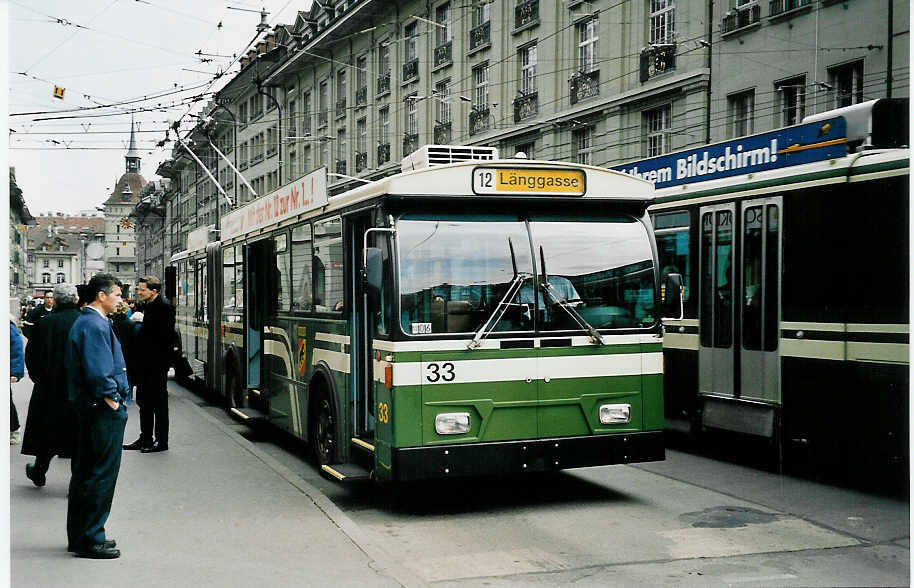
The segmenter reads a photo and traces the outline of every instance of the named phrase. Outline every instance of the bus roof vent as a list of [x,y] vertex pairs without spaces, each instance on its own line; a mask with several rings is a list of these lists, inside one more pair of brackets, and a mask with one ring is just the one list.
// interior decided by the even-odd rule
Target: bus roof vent
[[401,166],[403,172],[453,163],[469,161],[489,161],[498,159],[498,149],[494,147],[471,146],[433,145],[425,145],[402,159]]
[[802,123],[816,122],[840,116],[844,117],[847,127],[847,142],[850,151],[880,148],[899,148],[909,145],[908,126],[909,102],[907,98],[897,99],[877,99],[808,116],[802,119]]

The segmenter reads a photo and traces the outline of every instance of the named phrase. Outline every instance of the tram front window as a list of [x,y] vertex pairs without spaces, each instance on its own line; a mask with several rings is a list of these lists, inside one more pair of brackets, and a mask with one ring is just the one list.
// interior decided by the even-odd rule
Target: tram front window
[[[400,307],[402,328],[406,334],[469,333],[479,329],[493,313],[515,280],[532,280],[533,272],[528,235],[524,222],[516,219],[494,220],[485,222],[457,219],[422,220],[418,217],[406,217],[397,223],[400,261]],[[532,329],[532,305],[521,303],[519,291],[495,327],[495,331],[519,331]]]

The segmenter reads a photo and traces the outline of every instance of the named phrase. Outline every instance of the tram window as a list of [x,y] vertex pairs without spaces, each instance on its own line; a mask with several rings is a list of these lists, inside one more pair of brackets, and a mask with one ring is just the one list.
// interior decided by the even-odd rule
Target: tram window
[[700,256],[701,266],[700,273],[701,277],[700,332],[700,342],[703,347],[712,347],[712,317],[713,299],[712,295],[713,273],[713,213],[709,212],[702,215],[701,226],[701,247]]
[[196,287],[194,261],[192,260],[188,260],[185,273],[184,271],[185,278],[186,306],[189,315],[195,315],[196,313],[195,305],[196,297]]
[[715,304],[714,315],[715,319],[714,338],[714,346],[720,348],[729,348],[732,343],[732,270],[733,214],[729,209],[716,212],[716,221],[717,233],[715,255]]
[[207,270],[206,261],[202,260],[198,262],[198,272],[197,279],[198,293],[197,298],[198,308],[197,317],[199,321],[208,322],[207,305]]
[[287,234],[284,233],[273,236],[273,251],[276,262],[273,287],[275,288],[275,293],[276,309],[279,311],[288,311],[290,307],[291,295],[289,284],[289,277],[290,271],[289,266],[290,256],[289,249],[287,245]]
[[292,234],[291,256],[292,260],[292,309],[298,311],[313,311],[312,270],[312,232],[310,224],[306,224],[293,229]]
[[679,273],[683,278],[683,300],[688,301],[690,297],[690,220],[689,213],[685,211],[666,214],[658,214],[653,217],[658,253],[660,272],[660,283],[664,285],[666,276],[670,273]]
[[777,349],[779,338],[779,302],[780,250],[779,235],[780,231],[779,222],[779,214],[780,210],[777,205],[768,205],[766,211],[767,215],[766,264],[767,268],[765,280],[766,295],[765,306],[764,351],[773,351]]
[[223,306],[227,309],[235,308],[235,279],[234,256],[234,247],[226,247],[223,251],[223,258],[222,262],[223,266]]
[[341,312],[343,308],[344,294],[343,264],[344,250],[342,240],[342,223],[339,216],[314,223],[313,259],[312,278],[314,289],[314,296],[313,300],[316,312]]
[[375,333],[379,335],[389,335],[391,321],[393,314],[393,292],[390,247],[390,239],[386,236],[375,234],[369,237],[371,246],[379,247],[381,251],[382,269],[382,284],[379,295],[372,305],[372,311],[374,315]]
[[235,295],[236,307],[240,309],[244,307],[244,271],[243,246],[239,246],[235,248],[235,253],[234,257],[235,261],[235,279],[236,291]]
[[762,301],[763,297],[762,278],[762,272],[763,224],[764,214],[762,205],[745,208],[743,215],[743,282],[742,313],[743,345],[748,350],[760,350],[762,346]]

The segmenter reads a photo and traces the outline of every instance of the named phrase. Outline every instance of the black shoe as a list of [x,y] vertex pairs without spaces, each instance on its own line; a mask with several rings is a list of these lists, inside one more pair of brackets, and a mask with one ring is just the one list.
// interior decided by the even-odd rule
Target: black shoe
[[145,447],[140,451],[143,453],[151,453],[167,451],[168,449],[167,444],[162,443],[156,440],[151,446]]
[[[113,540],[107,540],[100,545],[106,549],[112,549],[116,547],[116,541],[112,539]],[[76,552],[81,550],[72,545],[68,545],[67,550],[69,552]]]
[[142,450],[152,446],[152,443],[146,442],[141,438],[129,444],[123,445],[123,450]]
[[105,547],[105,544],[100,544],[78,549],[74,552],[76,557],[95,559],[115,559],[120,557],[121,553],[118,549]]
[[34,464],[26,464],[25,469],[26,476],[31,480],[36,487],[43,487],[46,483],[46,477],[44,473],[40,473],[36,471]]

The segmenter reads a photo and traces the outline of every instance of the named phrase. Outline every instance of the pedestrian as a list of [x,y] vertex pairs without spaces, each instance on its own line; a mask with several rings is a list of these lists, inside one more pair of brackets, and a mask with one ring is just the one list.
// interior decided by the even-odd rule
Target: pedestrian
[[[24,377],[24,349],[21,335],[13,317],[10,317],[10,383],[16,383]],[[10,418],[10,444],[13,445],[20,443],[20,433],[19,435],[20,424],[18,416],[18,412],[12,398],[12,387],[10,386],[11,401]]]
[[127,368],[128,391],[128,405],[133,395],[133,388],[136,382],[137,373],[135,345],[135,341],[139,324],[128,319],[131,313],[128,304],[122,301],[111,316],[112,325],[121,345]]
[[67,395],[64,367],[64,358],[69,331],[79,316],[77,289],[73,284],[60,283],[54,287],[54,310],[43,318],[33,329],[33,335],[26,348],[26,362],[33,385],[31,399],[29,404],[21,454],[35,456],[34,462],[25,466],[26,475],[38,488],[45,485],[47,472],[52,458],[56,455],[62,458],[71,458],[76,444],[76,416],[69,402]]
[[128,450],[140,450],[144,453],[168,451],[169,423],[167,397],[167,375],[171,360],[175,323],[175,311],[160,294],[162,283],[157,277],[147,276],[139,280],[136,292],[143,305],[143,311],[134,313],[132,318],[141,323],[135,342],[135,351],[137,359],[136,399],[140,415],[140,438],[123,447]]
[[31,311],[23,322],[23,333],[27,339],[33,338],[33,329],[44,316],[53,310],[54,302],[53,292],[49,291],[44,294],[43,304],[38,306]]
[[69,488],[67,518],[68,549],[80,557],[99,559],[112,559],[121,556],[115,541],[106,539],[105,524],[109,515],[121,461],[121,448],[127,417],[124,401],[127,393],[126,366],[120,345],[106,316],[115,310],[121,299],[121,290],[112,274],[97,274],[90,279],[86,292],[91,302],[82,309],[68,336],[64,361],[69,398],[78,415],[77,447],[72,462],[72,475]]

